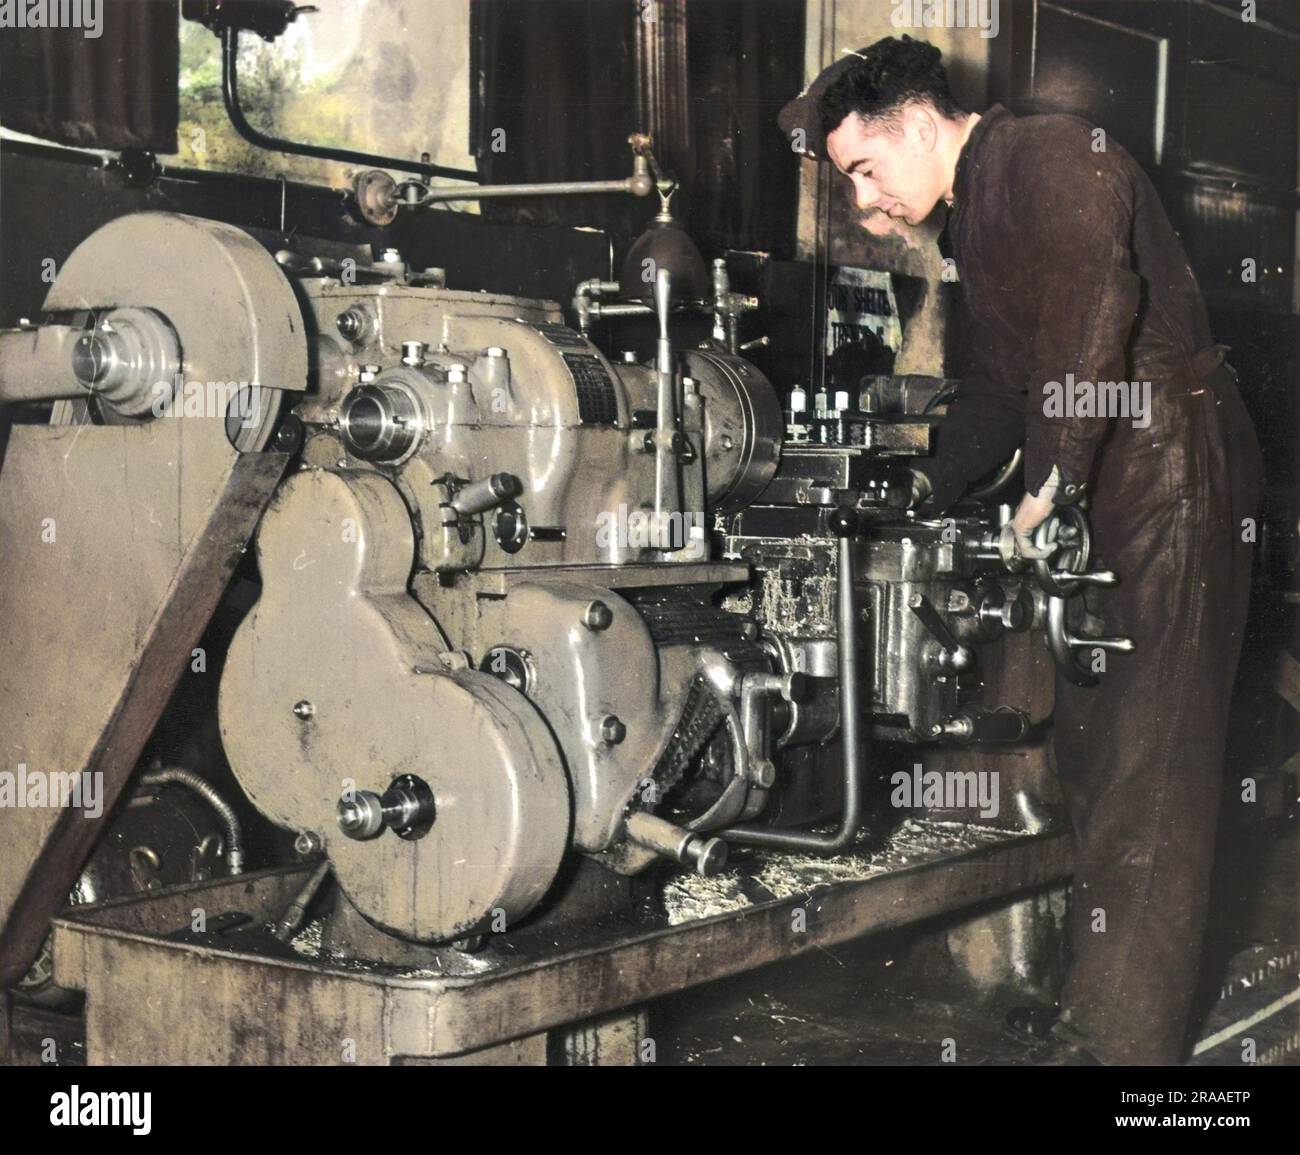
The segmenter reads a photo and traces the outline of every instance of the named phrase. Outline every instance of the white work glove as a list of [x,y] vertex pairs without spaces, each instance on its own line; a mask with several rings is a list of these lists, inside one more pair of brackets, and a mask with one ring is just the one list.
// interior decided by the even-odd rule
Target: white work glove
[[932,487],[928,476],[913,467],[910,471],[912,478],[911,494],[908,508],[915,508],[921,504],[931,495]]
[[1060,484],[1059,468],[1054,465],[1051,473],[1036,495],[1026,494],[1012,519],[1003,526],[999,538],[999,553],[1007,569],[1016,572],[1031,562],[1045,560],[1055,552],[1058,543],[1054,542],[1041,548],[1033,543],[1033,532],[1052,513],[1054,496]]
[[1008,570],[1016,572],[1026,567],[1030,562],[1047,559],[1054,553],[1057,547],[1055,542],[1041,548],[1036,546],[1033,541],[1032,534],[1019,531],[1016,527],[1014,521],[1008,521],[1001,529],[998,545],[998,550],[1004,564]]

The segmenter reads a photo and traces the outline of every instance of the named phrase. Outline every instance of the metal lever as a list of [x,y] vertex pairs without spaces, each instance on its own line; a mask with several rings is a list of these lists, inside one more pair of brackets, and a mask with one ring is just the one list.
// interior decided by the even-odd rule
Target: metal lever
[[1073,635],[1067,634],[1065,639],[1067,644],[1071,646],[1098,648],[1109,652],[1130,653],[1135,652],[1136,646],[1132,639],[1124,637],[1077,637]]
[[1029,731],[1029,717],[1023,712],[1007,705],[995,710],[967,710],[931,727],[930,734],[932,738],[946,738],[962,743],[973,742],[1019,742]]
[[681,513],[681,495],[678,468],[677,387],[673,353],[669,332],[669,317],[672,299],[672,274],[668,269],[660,268],[656,272],[654,299],[659,328],[656,357],[657,393],[657,425],[655,439],[656,472],[655,479],[655,513],[660,542],[667,542],[669,548],[681,548],[686,542],[674,542],[668,534],[674,521],[681,525],[680,516],[674,519],[668,515]]
[[1119,580],[1117,575],[1112,571],[1074,572],[1066,570],[1052,572],[1051,576],[1056,583],[1066,582],[1108,587],[1117,585]]
[[1066,598],[1048,598],[1045,628],[1049,649],[1062,675],[1075,685],[1088,686],[1097,684],[1098,678],[1092,671],[1081,666],[1074,656],[1074,648],[1091,649],[1122,653],[1135,652],[1136,646],[1132,639],[1120,637],[1110,638],[1075,637],[1069,630],[1067,623],[1067,603]]
[[636,811],[626,819],[626,833],[630,840],[660,855],[692,868],[700,875],[709,876],[716,874],[726,866],[728,844],[721,838],[711,837],[687,830],[645,811]]
[[909,607],[939,644],[947,658],[946,662],[941,659],[940,666],[958,671],[968,668],[974,659],[970,649],[959,643],[935,608],[923,594],[915,593],[908,598]]

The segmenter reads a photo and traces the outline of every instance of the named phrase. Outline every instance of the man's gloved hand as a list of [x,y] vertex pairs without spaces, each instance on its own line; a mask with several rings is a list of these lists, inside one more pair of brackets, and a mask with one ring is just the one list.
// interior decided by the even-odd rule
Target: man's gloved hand
[[1023,570],[1030,562],[1048,559],[1056,551],[1056,542],[1040,549],[1033,543],[1032,532],[1021,532],[1013,520],[1003,525],[999,538],[998,549],[1004,564],[1009,571],[1016,572]]
[[911,493],[908,508],[915,508],[921,504],[931,495],[932,487],[929,479],[925,473],[911,467],[912,482]]
[[1034,545],[1032,536],[1040,524],[1054,512],[1054,498],[1060,483],[1059,468],[1054,465],[1050,475],[1036,494],[1025,493],[1013,517],[1002,529],[999,540],[999,552],[1006,567],[1013,572],[1023,569],[1031,562],[1045,560],[1056,551],[1057,542],[1041,549]]

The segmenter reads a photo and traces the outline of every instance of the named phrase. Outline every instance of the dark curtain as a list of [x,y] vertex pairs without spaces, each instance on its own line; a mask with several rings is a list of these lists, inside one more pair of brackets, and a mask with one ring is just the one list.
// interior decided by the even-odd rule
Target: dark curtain
[[6,128],[68,145],[115,150],[137,148],[159,153],[175,153],[177,145],[179,58],[179,15],[176,0],[104,0],[100,3],[42,5],[42,10],[62,11],[99,12],[99,36],[86,36],[83,28],[6,28],[0,31],[0,121]]
[[[474,0],[475,76],[478,88],[473,133],[485,184],[622,178],[632,170],[627,135],[660,127],[656,153],[682,184],[672,209],[710,258],[729,248],[766,250],[779,256],[793,253],[797,199],[798,162],[775,123],[779,108],[803,87],[805,0],[679,0],[648,10],[649,0]],[[582,196],[482,203],[484,214],[498,219],[594,226],[611,232],[620,258],[658,210],[657,199]],[[674,29],[685,12],[686,67],[676,56]],[[661,19],[659,51],[643,22],[650,10]],[[504,129],[505,151],[492,151],[493,129]],[[651,84],[645,72],[655,66],[663,71]]]
[[[475,121],[475,148],[485,184],[620,179],[632,173],[632,155],[626,139],[638,130],[635,41],[638,7],[634,0],[475,0],[473,12],[479,108]],[[590,225],[624,235],[639,232],[658,206],[623,195],[581,196],[481,202],[485,217],[539,224]]]
[[778,257],[793,257],[796,225],[799,162],[777,124],[778,110],[804,87],[805,0],[687,0],[692,163],[684,178],[682,215],[691,233],[705,251],[763,249]]

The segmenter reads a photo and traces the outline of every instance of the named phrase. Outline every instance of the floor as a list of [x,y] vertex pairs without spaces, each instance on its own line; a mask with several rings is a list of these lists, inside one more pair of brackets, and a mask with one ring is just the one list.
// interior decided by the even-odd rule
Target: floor
[[[1008,1006],[1023,999],[1007,993],[980,994],[950,959],[945,923],[839,947],[664,999],[650,1008],[650,1036],[658,1042],[657,1062],[693,1065],[937,1065],[946,1061],[982,1065],[1016,1065],[1026,1062],[1024,1047],[1003,1034],[1002,1018]],[[1300,1066],[1300,963],[1297,888],[1300,877],[1300,831],[1294,818],[1280,818],[1221,835],[1216,896],[1206,949],[1201,1041],[1193,1066],[1241,1062],[1243,1039],[1252,1038],[1257,1062]]]

